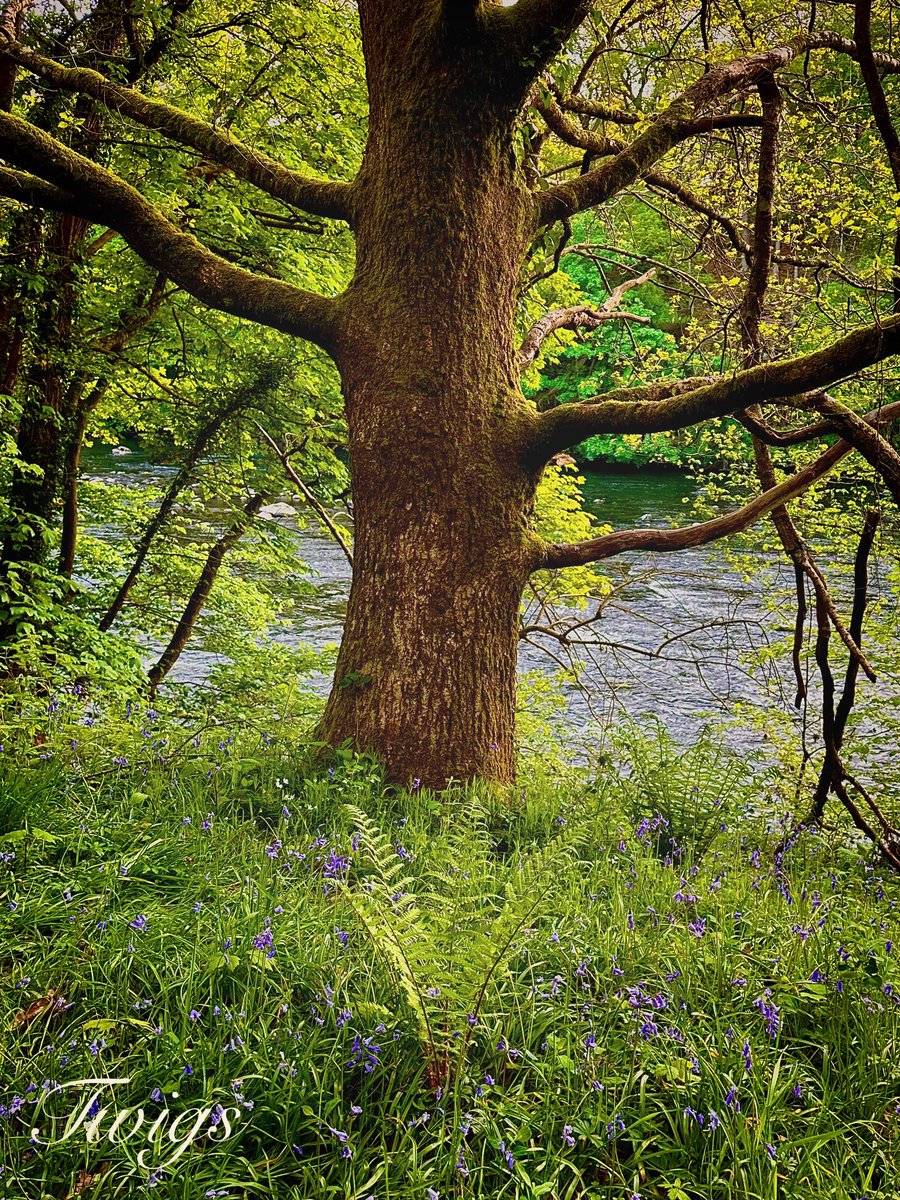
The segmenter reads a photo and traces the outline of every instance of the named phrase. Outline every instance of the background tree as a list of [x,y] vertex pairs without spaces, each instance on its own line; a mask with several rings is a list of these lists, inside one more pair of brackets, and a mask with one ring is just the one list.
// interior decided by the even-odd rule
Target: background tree
[[[73,219],[5,204],[5,329],[9,331],[4,426],[13,435],[0,462],[0,583],[3,660],[7,671],[56,674],[82,658],[78,676],[133,659],[123,637],[98,638],[97,629],[166,645],[210,549],[256,485],[277,492],[287,482],[282,466],[260,439],[257,420],[295,448],[294,463],[324,496],[346,487],[346,470],[332,451],[345,440],[335,378],[316,349],[201,307],[127,251],[114,231],[84,228],[65,259],[67,323],[61,338],[41,337],[42,311],[59,312],[60,258],[45,246],[44,227]],[[236,131],[263,123],[275,141],[291,126],[291,152],[319,164],[358,156],[358,117],[333,138],[322,132],[321,110],[340,100],[349,114],[362,95],[345,78],[355,63],[353,41],[342,43],[331,24],[282,3],[234,17],[213,2],[107,6],[99,1],[74,15],[58,6],[18,6],[34,45],[148,86],[165,87],[168,96]],[[95,104],[54,88],[22,88],[21,100],[56,136],[77,147],[85,124],[74,108],[90,108],[96,159],[140,175],[141,186],[214,241],[222,253],[263,271],[345,280],[349,241],[270,205],[248,210],[239,182],[216,178],[215,168],[160,140],[135,147]],[[78,483],[81,446],[96,439],[119,441],[137,434],[146,451],[181,468],[164,492]],[[258,634],[271,610],[268,596],[235,573],[243,552],[229,540],[229,563],[220,565],[211,598],[219,620],[199,623],[232,658]],[[289,581],[302,574],[302,563],[285,568],[286,539],[266,524],[250,523],[240,541],[257,557],[268,546],[275,557],[254,565],[254,578]],[[114,514],[134,536],[111,545],[79,536],[79,491],[86,491],[89,523]],[[34,257],[22,256],[18,230],[27,221],[42,234]],[[99,54],[94,42],[114,19],[121,38],[114,52]],[[41,372],[59,382],[59,403],[33,381]],[[298,68],[291,54],[302,43],[311,59]],[[291,598],[278,594],[282,613]]]

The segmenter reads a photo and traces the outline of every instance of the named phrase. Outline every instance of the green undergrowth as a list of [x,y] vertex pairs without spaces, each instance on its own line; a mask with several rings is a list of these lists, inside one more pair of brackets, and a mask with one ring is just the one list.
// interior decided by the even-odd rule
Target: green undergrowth
[[[897,1195],[900,1116],[898,884],[847,836],[806,831],[778,855],[783,826],[773,821],[751,779],[709,742],[669,770],[633,739],[618,768],[564,777],[530,768],[509,794],[459,786],[440,794],[385,788],[376,763],[348,756],[325,770],[269,734],[204,732],[175,751],[142,713],[126,755],[46,744],[24,763],[0,754],[0,1194],[18,1197],[322,1197],[432,1200],[436,1196],[719,1200],[786,1197],[883,1200]],[[66,1138],[65,1118],[84,1114]],[[123,1082],[74,1087],[91,1078]]]

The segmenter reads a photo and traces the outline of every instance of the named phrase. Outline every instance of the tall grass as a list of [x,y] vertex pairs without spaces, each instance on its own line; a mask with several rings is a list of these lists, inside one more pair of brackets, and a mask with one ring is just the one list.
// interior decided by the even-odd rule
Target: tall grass
[[[718,823],[693,845],[682,805],[677,839],[661,817],[635,809],[636,775],[525,779],[512,796],[459,788],[441,795],[387,789],[374,763],[349,757],[331,771],[311,769],[257,735],[203,737],[173,760],[159,751],[155,732],[102,759],[79,748],[3,768],[0,778],[0,1193],[18,1197],[324,1197],[420,1200],[435,1196],[727,1200],[786,1197],[883,1200],[900,1195],[897,1153],[900,1113],[898,884],[843,838],[807,831],[777,863],[763,822],[713,791]],[[63,1141],[64,1117],[88,1101],[91,1092],[56,1086],[99,1076],[128,1080],[101,1090],[94,1142],[80,1129]],[[190,1148],[172,1163],[171,1120],[197,1106],[213,1108]],[[146,1121],[134,1138],[107,1137],[116,1111],[142,1105]],[[153,1147],[146,1127],[167,1110]]]

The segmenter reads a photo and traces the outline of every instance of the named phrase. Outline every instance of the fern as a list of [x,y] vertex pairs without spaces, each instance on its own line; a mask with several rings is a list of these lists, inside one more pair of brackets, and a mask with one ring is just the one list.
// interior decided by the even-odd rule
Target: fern
[[653,847],[661,858],[673,852],[670,838],[681,848],[691,847],[698,856],[704,854],[716,837],[723,821],[748,795],[752,776],[745,761],[714,739],[707,729],[686,750],[675,743],[661,722],[657,721],[648,729],[635,726],[618,735],[617,742],[628,772],[622,797],[627,814],[634,824],[657,817],[664,817],[665,825],[653,831]]
[[[427,873],[419,896],[413,894],[413,884],[388,837],[364,812],[350,805],[346,808],[362,835],[365,858],[371,868],[356,886],[345,885],[348,899],[376,949],[388,965],[416,1021],[432,1086],[445,1087],[464,1065],[472,1033],[495,975],[510,960],[517,938],[551,896],[561,857],[570,853],[582,832],[573,826],[541,848],[518,857],[503,891],[492,896],[486,889],[487,872],[463,874],[453,869]],[[475,812],[451,836],[451,847],[458,836],[461,861],[477,862],[477,845],[480,841],[486,859],[491,849],[485,821]]]
[[421,938],[421,915],[413,897],[411,879],[403,873],[403,862],[397,855],[389,839],[362,810],[351,804],[345,807],[361,833],[366,851],[374,869],[362,889],[346,890],[352,906],[373,943],[389,963],[411,1009],[415,1015],[423,1038],[430,1045],[434,1040],[428,1011],[416,971],[417,959],[416,944]]

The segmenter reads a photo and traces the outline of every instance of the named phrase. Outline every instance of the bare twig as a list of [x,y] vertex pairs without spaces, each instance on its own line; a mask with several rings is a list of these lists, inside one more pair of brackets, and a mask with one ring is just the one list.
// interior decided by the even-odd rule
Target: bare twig
[[280,461],[286,473],[325,525],[343,552],[352,569],[353,563],[352,553],[341,531],[313,492],[297,473],[290,462],[288,451],[280,448],[268,432],[258,422],[254,422],[258,430]]

